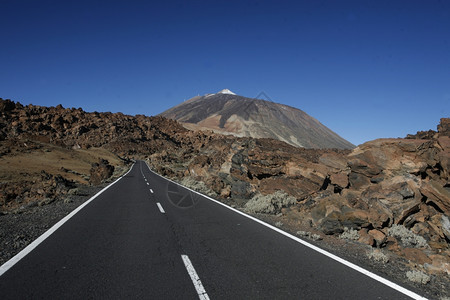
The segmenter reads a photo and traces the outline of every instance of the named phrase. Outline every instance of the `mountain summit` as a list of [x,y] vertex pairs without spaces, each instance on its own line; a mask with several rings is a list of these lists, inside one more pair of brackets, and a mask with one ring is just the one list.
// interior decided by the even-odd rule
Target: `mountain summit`
[[226,89],[224,89],[220,91],[219,90],[218,94],[224,94],[237,95],[231,91],[232,90]]
[[270,138],[280,140],[295,146],[307,148],[328,148],[351,149],[355,146],[344,139],[312,117],[301,110],[293,107],[268,101],[240,96],[235,94],[228,89],[224,89],[217,93],[194,97],[160,114],[160,115],[180,122],[187,128],[193,130],[211,130],[217,133],[234,135],[239,137]]

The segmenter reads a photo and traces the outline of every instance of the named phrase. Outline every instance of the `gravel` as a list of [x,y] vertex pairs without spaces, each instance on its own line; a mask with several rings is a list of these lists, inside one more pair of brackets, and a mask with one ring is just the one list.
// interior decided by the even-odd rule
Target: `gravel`
[[50,228],[60,220],[90,198],[107,185],[107,183],[97,186],[79,186],[76,194],[69,195],[64,199],[52,202],[46,205],[32,207],[28,207],[18,211],[0,215],[0,265],[2,265]]

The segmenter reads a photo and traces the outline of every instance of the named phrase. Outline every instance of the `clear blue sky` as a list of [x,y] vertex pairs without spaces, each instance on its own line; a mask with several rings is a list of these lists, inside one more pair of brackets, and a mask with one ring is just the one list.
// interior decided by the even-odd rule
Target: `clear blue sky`
[[390,1],[165,1],[44,1],[0,0],[0,97],[35,105],[77,107],[90,111],[106,111],[136,114],[155,115],[195,95],[215,92],[227,88],[242,96],[255,97],[263,90],[273,101],[300,108],[354,144],[382,137],[401,137],[419,130],[435,129],[441,117],[450,117],[450,1],[414,0]]

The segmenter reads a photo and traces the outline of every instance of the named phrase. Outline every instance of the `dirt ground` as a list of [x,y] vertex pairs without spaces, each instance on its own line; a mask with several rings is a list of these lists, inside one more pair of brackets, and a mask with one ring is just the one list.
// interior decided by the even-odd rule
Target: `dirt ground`
[[[123,164],[117,156],[105,149],[101,148],[79,149],[68,149],[51,144],[41,143],[33,141],[23,141],[25,142],[10,144],[2,143],[0,151],[0,182],[12,182],[39,180],[41,171],[43,170],[52,175],[60,175],[67,179],[82,184],[87,184],[92,164],[98,162],[100,158],[108,160],[112,165],[119,166]],[[2,153],[8,153],[8,155],[2,155]]]

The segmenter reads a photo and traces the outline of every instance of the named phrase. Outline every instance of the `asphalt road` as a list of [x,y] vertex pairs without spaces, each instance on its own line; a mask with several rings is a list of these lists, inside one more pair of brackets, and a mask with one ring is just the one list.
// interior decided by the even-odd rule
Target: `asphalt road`
[[111,186],[77,213],[27,255],[0,276],[0,299],[7,299],[241,299],[410,299],[407,295],[317,252],[278,232],[219,204],[182,188],[151,172],[144,162],[138,161],[128,174]]

